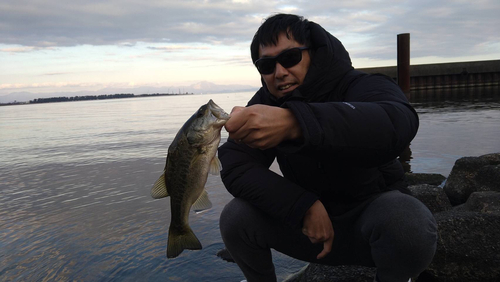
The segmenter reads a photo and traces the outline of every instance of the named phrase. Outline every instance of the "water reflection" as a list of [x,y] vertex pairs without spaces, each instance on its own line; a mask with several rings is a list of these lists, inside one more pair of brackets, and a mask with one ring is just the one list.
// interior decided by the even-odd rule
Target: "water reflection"
[[402,153],[399,159],[403,165],[405,172],[439,173],[447,176],[458,158],[465,156],[477,156],[491,153],[500,152],[500,105],[500,87],[496,86],[469,88],[455,88],[414,91],[410,93],[410,101],[418,113],[420,120],[419,132],[408,148]]
[[[215,207],[201,214],[190,213],[190,224],[204,246],[202,251],[185,251],[177,259],[167,260],[165,255],[170,214],[168,200],[152,200],[149,194],[150,188],[161,173],[165,163],[166,150],[180,126],[199,106],[211,98],[228,111],[235,105],[244,105],[253,93],[242,93],[208,96],[202,95],[111,100],[4,107],[0,110],[0,148],[5,149],[0,156],[0,276],[2,281],[236,281],[244,279],[236,265],[219,259],[215,254],[223,246],[218,225],[219,214],[224,206],[232,197],[224,188],[219,177],[209,176],[206,189]],[[281,278],[301,268],[303,263],[276,254],[278,276]],[[75,116],[76,111],[84,114]]]
[[[425,108],[429,109],[434,108],[440,108],[444,110],[451,109],[471,109],[488,107],[488,104],[492,102],[497,104],[500,100],[500,85],[495,86],[462,88],[449,88],[420,90],[412,91],[410,94],[410,101],[415,108]],[[494,105],[493,107],[498,107]]]
[[[252,93],[237,94],[201,95],[113,100],[3,107],[0,111],[0,146],[3,150],[0,160],[0,280],[15,281],[73,280],[80,281],[241,281],[243,277],[237,266],[219,259],[215,254],[222,246],[218,224],[219,214],[226,203],[232,198],[224,188],[219,177],[209,176],[207,190],[214,208],[204,213],[190,215],[190,225],[203,243],[203,251],[185,251],[175,260],[167,260],[165,255],[170,214],[168,200],[151,200],[149,190],[164,168],[166,149],[180,126],[199,106],[211,98],[228,111],[235,105],[245,105]],[[420,130],[410,147],[401,157],[407,171],[440,173],[447,176],[457,158],[464,156],[472,156],[500,151],[500,101],[497,87],[491,94],[481,93],[481,99],[451,93],[458,101],[451,100],[438,93],[438,101],[412,94],[412,102],[420,115]],[[303,263],[274,252],[274,259],[280,280],[301,267]],[[223,141],[228,133],[223,131]]]

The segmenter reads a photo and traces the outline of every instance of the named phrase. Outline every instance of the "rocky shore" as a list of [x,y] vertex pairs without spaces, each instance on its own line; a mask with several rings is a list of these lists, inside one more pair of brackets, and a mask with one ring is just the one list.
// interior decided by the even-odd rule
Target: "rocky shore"
[[[457,160],[448,178],[438,174],[407,174],[408,181],[413,195],[425,204],[433,213],[438,224],[438,242],[436,254],[430,266],[418,277],[414,277],[412,281],[425,282],[500,281],[500,152],[476,157],[464,157]],[[375,272],[375,268],[355,266],[340,266],[334,267],[315,264],[309,264],[300,272],[285,281],[290,282],[329,281],[372,282]]]

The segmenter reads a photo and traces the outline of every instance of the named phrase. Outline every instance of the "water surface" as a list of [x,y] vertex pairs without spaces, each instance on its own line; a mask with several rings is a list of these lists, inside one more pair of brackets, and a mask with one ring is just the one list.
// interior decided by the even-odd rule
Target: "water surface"
[[480,88],[464,88],[420,91],[411,94],[411,102],[419,114],[420,120],[420,127],[417,135],[410,145],[412,158],[409,162],[410,170],[414,172],[439,173],[447,177],[457,159],[466,156],[479,156],[485,154],[500,152],[500,90],[499,86]]
[[[202,251],[185,251],[176,259],[166,259],[165,254],[170,213],[168,199],[152,200],[149,194],[150,188],[163,170],[167,149],[179,128],[198,107],[211,99],[227,111],[236,105],[244,106],[253,93],[151,97],[0,107],[0,276],[2,281],[158,281],[241,281],[243,277],[236,265],[221,260],[214,254],[223,247],[218,227],[218,218],[223,207],[232,197],[222,185],[219,177],[209,176],[207,190],[214,206],[211,210],[190,216],[190,224],[204,246]],[[485,98],[453,98],[424,99],[412,98],[421,120],[419,133],[411,145],[411,157],[406,160],[410,171],[440,173],[447,176],[456,160],[463,156],[473,156],[500,151],[500,103],[498,88]],[[280,279],[300,269],[305,263],[275,253],[275,262]],[[223,130],[223,142],[228,134]]]

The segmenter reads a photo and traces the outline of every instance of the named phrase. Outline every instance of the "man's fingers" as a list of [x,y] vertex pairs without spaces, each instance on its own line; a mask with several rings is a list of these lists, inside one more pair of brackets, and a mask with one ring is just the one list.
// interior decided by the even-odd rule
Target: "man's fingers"
[[322,251],[317,257],[318,260],[323,258],[331,252],[332,247],[333,237],[332,239],[325,241],[323,245],[324,245],[324,247]]
[[309,238],[312,244],[313,243],[314,244],[321,243],[321,241],[311,237],[309,237]]
[[239,112],[245,108],[246,107],[236,106],[232,108],[230,115],[233,115]]
[[224,127],[229,132],[231,137],[236,140],[241,138],[241,136],[231,136],[236,132],[241,129],[241,128],[246,122],[246,118],[240,113],[246,108],[237,106],[232,109],[230,116],[231,117],[226,123]]

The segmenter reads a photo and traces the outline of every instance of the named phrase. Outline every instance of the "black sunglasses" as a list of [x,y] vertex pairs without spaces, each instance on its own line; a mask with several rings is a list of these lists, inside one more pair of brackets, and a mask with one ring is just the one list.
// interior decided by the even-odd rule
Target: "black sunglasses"
[[277,62],[285,68],[289,68],[294,66],[299,63],[302,59],[302,51],[310,48],[306,47],[295,47],[282,52],[276,56],[272,57],[263,57],[255,61],[255,65],[261,74],[270,74],[274,72],[275,68]]

